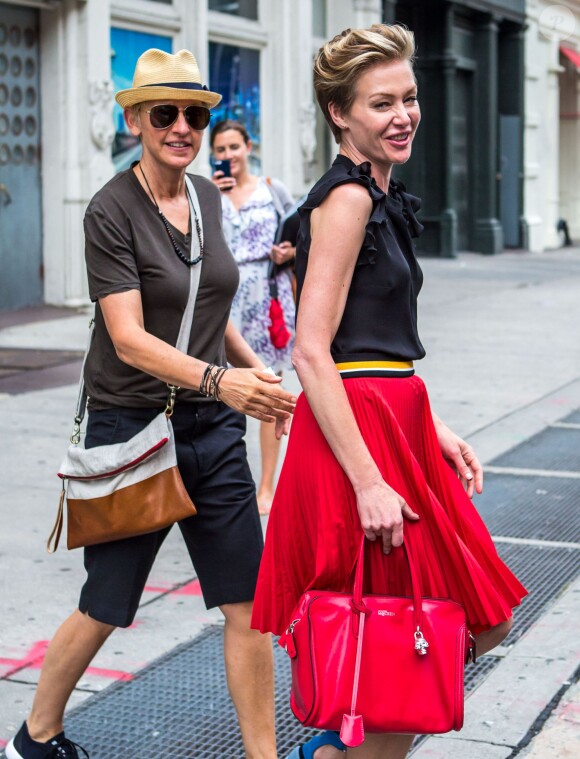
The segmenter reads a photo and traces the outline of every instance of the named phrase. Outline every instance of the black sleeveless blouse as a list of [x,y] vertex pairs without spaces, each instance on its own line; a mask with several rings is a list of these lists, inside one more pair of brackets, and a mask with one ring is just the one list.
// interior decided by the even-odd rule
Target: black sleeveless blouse
[[414,215],[420,209],[420,200],[406,192],[403,183],[391,179],[388,196],[380,189],[371,175],[370,162],[357,165],[344,155],[338,155],[329,171],[318,181],[299,210],[300,222],[296,253],[297,313],[308,262],[310,243],[310,215],[323,201],[334,187],[351,182],[360,184],[366,188],[373,201],[373,209],[366,227],[366,234],[357,260],[342,319],[331,347],[331,354],[336,363],[371,360],[390,360],[409,361],[424,358],[425,351],[419,339],[417,328],[417,298],[422,285],[423,276],[415,255],[412,238],[418,236],[423,228]]

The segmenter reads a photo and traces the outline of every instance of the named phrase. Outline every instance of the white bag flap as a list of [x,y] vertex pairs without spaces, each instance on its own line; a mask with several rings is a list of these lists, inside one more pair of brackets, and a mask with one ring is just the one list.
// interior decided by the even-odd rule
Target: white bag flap
[[165,413],[161,412],[140,432],[126,442],[108,445],[98,446],[88,449],[81,445],[70,445],[58,473],[62,479],[98,479],[110,477],[133,468],[159,451],[173,438],[172,426]]

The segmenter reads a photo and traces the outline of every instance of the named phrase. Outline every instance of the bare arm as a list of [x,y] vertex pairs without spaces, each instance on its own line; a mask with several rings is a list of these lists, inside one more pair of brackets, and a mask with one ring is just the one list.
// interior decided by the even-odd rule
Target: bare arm
[[321,206],[311,214],[311,244],[307,271],[301,296],[293,361],[313,412],[326,439],[353,486],[363,530],[370,541],[381,537],[385,553],[403,542],[403,517],[418,518],[404,501],[383,479],[362,438],[352,411],[341,379],[330,354],[330,346],[341,321],[358,254],[363,243],[366,225],[373,203],[364,188],[353,183],[335,188]]
[[[281,377],[269,372],[261,371],[266,369],[264,364],[244,339],[238,330],[232,322],[228,321],[225,334],[226,355],[229,363],[236,367],[256,368],[260,370],[259,378],[270,383],[277,384],[281,382]],[[276,420],[276,427],[275,434],[278,439],[289,433],[290,417],[282,418],[278,417]]]
[[264,363],[255,353],[231,320],[229,320],[225,332],[225,344],[227,359],[231,365],[240,368],[251,368],[266,369]]
[[[165,382],[184,388],[198,390],[207,363],[187,355],[147,332],[144,327],[141,296],[137,289],[126,292],[108,295],[99,301],[107,329],[120,360]],[[242,369],[229,369],[220,381],[220,399],[236,410],[265,421],[273,421],[287,418],[294,408],[295,398],[277,385],[278,379],[265,374],[258,369]]]

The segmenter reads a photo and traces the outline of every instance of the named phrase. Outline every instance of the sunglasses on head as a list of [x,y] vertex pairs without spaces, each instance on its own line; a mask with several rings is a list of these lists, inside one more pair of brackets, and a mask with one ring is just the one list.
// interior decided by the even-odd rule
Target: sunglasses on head
[[172,104],[156,105],[146,111],[150,118],[150,122],[153,128],[158,129],[166,129],[172,125],[177,121],[179,113],[183,111],[186,121],[191,128],[199,131],[204,129],[208,126],[210,119],[210,113],[208,109],[202,106],[190,105],[184,108],[180,108]]

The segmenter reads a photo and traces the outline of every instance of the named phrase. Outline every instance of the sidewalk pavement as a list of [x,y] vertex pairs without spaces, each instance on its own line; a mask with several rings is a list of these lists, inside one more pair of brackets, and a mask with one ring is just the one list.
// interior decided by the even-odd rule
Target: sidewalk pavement
[[[421,260],[426,280],[420,300],[420,330],[428,355],[418,368],[429,389],[433,407],[450,427],[473,443],[485,464],[580,407],[580,297],[580,249],[567,249],[543,254],[505,253],[495,258],[466,254],[454,260]],[[0,584],[2,604],[0,623],[0,749],[29,709],[45,646],[64,616],[75,607],[83,574],[81,553],[62,550],[48,557],[43,546],[56,510],[59,486],[55,474],[67,444],[76,392],[74,383],[16,394],[0,394],[0,517],[3,527],[0,542]],[[576,581],[561,594],[538,622],[511,648],[501,651],[502,661],[468,700],[465,728],[460,734],[426,739],[415,753],[416,758],[490,759],[526,756],[538,759],[579,756],[580,685],[573,683],[580,659],[578,635],[580,584]],[[186,552],[174,530],[162,549],[147,586],[137,621],[129,630],[116,633],[103,648],[74,693],[71,708],[115,681],[126,679],[158,657],[199,633],[206,624],[220,620],[218,611],[206,612]],[[0,351],[29,349],[71,352],[84,350],[87,331],[87,312],[0,328]],[[249,420],[247,441],[251,466],[256,477],[259,472],[257,423]],[[285,384],[297,390],[297,379],[292,373]]]

